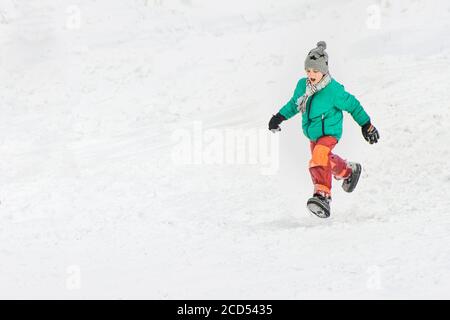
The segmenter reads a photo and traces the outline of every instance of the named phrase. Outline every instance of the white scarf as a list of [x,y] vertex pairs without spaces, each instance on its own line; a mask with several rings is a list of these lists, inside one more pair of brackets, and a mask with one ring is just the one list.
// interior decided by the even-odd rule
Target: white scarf
[[296,101],[298,111],[302,113],[306,112],[306,106],[307,102],[310,97],[324,88],[330,83],[332,78],[331,77],[329,73],[328,73],[323,76],[323,78],[316,85],[312,84],[309,79],[307,80],[306,85],[306,89],[305,94],[298,98],[297,103]]

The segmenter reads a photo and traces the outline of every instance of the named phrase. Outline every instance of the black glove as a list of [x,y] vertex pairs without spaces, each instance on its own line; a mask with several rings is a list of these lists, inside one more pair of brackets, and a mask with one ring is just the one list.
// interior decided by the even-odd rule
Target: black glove
[[370,143],[370,144],[377,143],[379,138],[380,138],[379,134],[377,130],[377,129],[369,122],[362,126],[362,132],[364,139]]
[[279,113],[278,113],[272,117],[269,123],[269,130],[273,131],[271,132],[279,131],[282,129],[278,126],[280,125],[282,121],[286,120],[286,118],[282,115]]

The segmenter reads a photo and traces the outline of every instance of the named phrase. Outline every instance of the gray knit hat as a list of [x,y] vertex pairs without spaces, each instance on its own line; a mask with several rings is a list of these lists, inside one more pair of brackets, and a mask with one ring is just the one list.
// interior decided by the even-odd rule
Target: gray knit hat
[[328,73],[328,55],[325,51],[326,47],[326,43],[323,41],[319,41],[316,48],[312,49],[308,54],[305,61],[305,69],[311,68],[319,70],[320,72],[324,74]]

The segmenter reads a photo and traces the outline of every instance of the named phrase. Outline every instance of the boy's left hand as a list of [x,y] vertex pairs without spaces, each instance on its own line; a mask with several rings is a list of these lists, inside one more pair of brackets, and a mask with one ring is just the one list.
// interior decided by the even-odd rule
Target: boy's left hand
[[362,132],[364,139],[370,143],[370,144],[377,143],[379,138],[380,138],[378,131],[369,121],[369,122],[362,126]]

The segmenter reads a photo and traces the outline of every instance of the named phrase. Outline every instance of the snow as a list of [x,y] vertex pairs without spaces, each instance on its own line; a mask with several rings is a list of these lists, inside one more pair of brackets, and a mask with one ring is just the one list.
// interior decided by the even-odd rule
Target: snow
[[[227,299],[450,298],[450,181],[449,142],[450,4],[446,1],[344,1],[254,0],[221,2],[217,0],[51,1],[1,0],[0,5],[0,102],[1,110],[0,133],[0,298],[85,299]],[[348,195],[334,182],[331,218],[325,220],[310,216],[304,204],[313,191],[308,171],[309,143],[301,132],[299,115],[282,124],[282,131],[274,135],[267,130],[268,119],[290,98],[297,80],[302,77],[305,54],[321,39],[327,42],[331,74],[361,101],[381,135],[379,144],[368,145],[350,116],[345,116],[343,137],[334,151],[345,158],[362,163],[364,172],[356,191]]]

